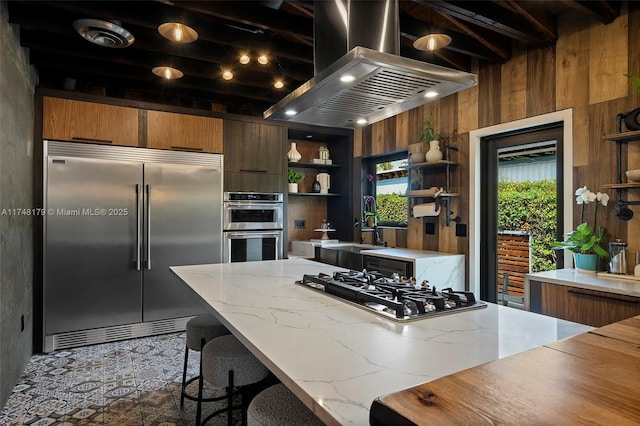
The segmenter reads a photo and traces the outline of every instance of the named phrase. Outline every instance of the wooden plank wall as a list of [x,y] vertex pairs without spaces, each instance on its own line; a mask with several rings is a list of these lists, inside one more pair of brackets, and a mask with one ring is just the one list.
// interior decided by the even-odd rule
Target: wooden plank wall
[[[354,161],[357,165],[362,158],[406,148],[407,144],[416,143],[423,119],[433,113],[435,123],[442,132],[457,133],[457,142],[460,149],[455,160],[461,163],[454,170],[452,182],[465,195],[452,204],[463,225],[468,223],[469,131],[479,128],[569,108],[573,109],[574,123],[573,153],[574,159],[573,177],[576,187],[587,185],[592,191],[603,191],[602,184],[615,182],[615,144],[601,140],[602,136],[616,132],[616,114],[640,107],[640,96],[631,90],[624,74],[631,73],[640,74],[640,2],[623,2],[621,16],[608,25],[573,11],[560,16],[558,22],[559,40],[552,46],[530,48],[519,44],[512,46],[512,59],[504,64],[474,64],[474,71],[479,77],[479,86],[356,131]],[[409,248],[429,249],[468,254],[468,237],[455,237],[455,227],[446,227],[442,215],[435,235],[425,235],[424,225],[428,219],[410,219],[406,241]],[[605,227],[611,239],[619,238],[628,242],[631,253],[640,250],[640,207],[631,207],[636,216],[627,223],[616,218],[613,203],[598,211],[598,223]],[[640,141],[625,148],[625,168],[640,168]],[[628,198],[639,199],[640,191],[629,191]],[[579,219],[579,209],[574,204],[574,225]],[[354,205],[354,217],[359,216],[359,199]]]

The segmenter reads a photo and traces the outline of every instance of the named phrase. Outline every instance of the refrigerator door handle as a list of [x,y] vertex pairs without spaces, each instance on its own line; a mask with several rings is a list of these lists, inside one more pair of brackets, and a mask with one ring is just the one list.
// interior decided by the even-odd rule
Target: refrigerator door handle
[[141,189],[140,184],[136,184],[136,237],[136,268],[138,271],[141,270],[141,224],[141,216],[140,193]]
[[147,270],[151,270],[151,237],[150,239],[151,233],[151,225],[150,221],[151,215],[151,199],[150,201],[151,185],[146,183],[146,191],[147,197],[146,195],[147,205],[147,234],[146,251],[147,257],[146,261],[147,265]]

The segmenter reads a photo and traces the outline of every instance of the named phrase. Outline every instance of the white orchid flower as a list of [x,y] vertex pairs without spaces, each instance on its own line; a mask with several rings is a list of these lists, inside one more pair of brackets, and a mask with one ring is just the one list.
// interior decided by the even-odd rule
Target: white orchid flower
[[581,196],[577,196],[576,198],[576,202],[579,206],[580,205],[584,204],[584,201]]
[[[588,190],[583,190],[578,196],[578,198],[581,198],[584,204],[587,204],[596,200],[596,194]],[[583,203],[578,203],[581,204]]]
[[602,193],[598,192],[596,195],[597,199],[603,206],[607,206],[609,198],[608,194],[606,193]]
[[579,196],[581,196],[584,192],[588,192],[587,186],[585,186],[577,189],[574,195]]

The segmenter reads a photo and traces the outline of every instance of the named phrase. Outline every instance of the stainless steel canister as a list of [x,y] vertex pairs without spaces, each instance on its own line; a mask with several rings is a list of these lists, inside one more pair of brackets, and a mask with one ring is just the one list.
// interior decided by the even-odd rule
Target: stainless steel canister
[[611,273],[622,274],[627,274],[627,259],[626,252],[627,244],[618,239],[614,242],[609,242],[609,250],[610,260],[609,265]]

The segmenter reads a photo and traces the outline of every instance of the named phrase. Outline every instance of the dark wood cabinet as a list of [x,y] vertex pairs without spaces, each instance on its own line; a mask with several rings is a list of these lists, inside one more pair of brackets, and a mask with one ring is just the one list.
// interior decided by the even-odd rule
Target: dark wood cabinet
[[223,153],[223,120],[218,118],[173,113],[149,110],[147,114],[147,136],[146,147],[152,148],[211,153]]
[[286,186],[286,179],[285,175],[287,158],[286,157],[287,129],[283,127],[259,123],[225,120],[224,127],[224,147],[225,191],[285,192]]
[[607,292],[541,282],[531,282],[532,294],[536,293],[535,287],[538,287],[540,296],[539,313],[571,321],[598,327],[626,319],[640,314],[640,297],[631,296]]
[[49,97],[43,97],[43,126],[42,133],[43,139],[50,139],[55,140],[133,146],[139,146],[139,126],[138,109],[91,102]]

